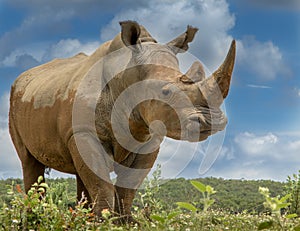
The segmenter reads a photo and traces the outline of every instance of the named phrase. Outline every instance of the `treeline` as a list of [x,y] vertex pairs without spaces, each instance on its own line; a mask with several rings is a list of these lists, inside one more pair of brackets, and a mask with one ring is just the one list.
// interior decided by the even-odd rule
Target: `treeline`
[[[215,199],[215,203],[212,205],[212,209],[221,210],[232,213],[239,213],[244,211],[252,213],[260,213],[264,211],[263,203],[265,198],[258,192],[258,187],[268,187],[273,197],[274,196],[279,195],[284,195],[285,191],[285,183],[277,182],[269,180],[230,180],[219,178],[202,178],[196,179],[206,185],[212,186],[217,192],[217,193],[213,195],[213,199]],[[175,208],[176,206],[175,202],[196,202],[201,200],[202,196],[191,184],[189,180],[182,178],[166,180],[160,180],[161,184],[155,189],[155,198],[159,201],[168,209]],[[62,178],[58,179],[45,179],[51,188],[51,184],[62,185],[61,190],[62,195],[67,190],[68,199],[71,206],[75,204],[76,198],[76,180],[73,178]],[[0,204],[7,203],[9,199],[7,193],[8,187],[15,187],[18,183],[23,189],[23,181],[20,179],[8,179],[4,180],[0,180]],[[142,188],[139,193],[143,193]]]
[[[212,186],[217,192],[217,193],[211,196],[216,201],[212,206],[213,209],[220,210],[226,210],[227,212],[234,213],[242,212],[259,213],[265,211],[263,204],[264,200],[263,196],[258,191],[259,187],[268,187],[272,196],[283,195],[285,194],[285,183],[277,182],[269,180],[237,180],[217,178],[202,178],[196,179],[206,185]],[[181,201],[184,202],[201,201],[202,196],[190,183],[190,181],[183,178],[169,180],[160,186],[158,197],[168,205],[175,206],[175,202]]]

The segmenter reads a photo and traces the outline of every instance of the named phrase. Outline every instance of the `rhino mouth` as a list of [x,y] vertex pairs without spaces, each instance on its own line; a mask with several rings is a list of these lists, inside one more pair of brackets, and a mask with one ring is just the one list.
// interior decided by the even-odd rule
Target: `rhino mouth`
[[185,125],[186,131],[184,132],[185,140],[187,140],[193,142],[201,141],[206,139],[207,137],[225,129],[227,123],[227,119],[225,115],[222,111],[218,110],[219,111],[210,111],[210,113],[202,113],[204,112],[194,114],[189,116],[186,122],[186,127]]

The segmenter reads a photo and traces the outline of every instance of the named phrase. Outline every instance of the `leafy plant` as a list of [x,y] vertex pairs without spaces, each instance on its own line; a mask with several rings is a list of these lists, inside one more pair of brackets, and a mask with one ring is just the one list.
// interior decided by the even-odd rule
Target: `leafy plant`
[[[162,179],[161,178],[161,166],[159,165],[158,164],[155,170],[152,174],[151,178],[147,177],[144,181],[142,186],[142,190],[138,191],[137,196],[135,200],[136,204],[140,204],[143,208],[146,217],[150,215],[151,212],[158,212],[162,211],[163,207],[162,203],[159,198],[158,196]],[[138,211],[138,209],[137,205],[133,208]]]
[[[200,201],[200,202],[203,206],[203,212],[207,212],[207,211],[209,208],[215,201],[214,199],[211,199],[211,195],[215,194],[216,192],[213,187],[212,187],[209,185],[205,185],[198,181],[191,180],[190,183],[202,194],[202,198]],[[197,212],[197,203],[194,203],[194,205],[190,203],[184,202],[177,202],[176,204],[181,208],[186,209],[192,212]]]
[[298,173],[299,174],[293,174],[291,178],[291,176],[288,176],[286,185],[285,186],[286,193],[290,195],[289,199],[287,200],[290,202],[290,206],[288,208],[289,213],[293,214],[294,213],[300,216],[300,169]]
[[[270,209],[272,214],[275,218],[275,220],[282,230],[284,230],[283,225],[281,221],[281,211],[289,206],[291,204],[290,203],[286,201],[289,199],[291,195],[289,194],[286,195],[280,198],[280,196],[272,197],[270,195],[269,189],[265,187],[259,187],[259,192],[264,196],[265,200],[264,205],[265,207]],[[261,223],[260,224],[258,228],[260,230],[266,229],[270,228],[274,226],[274,224],[273,220],[269,220]],[[298,215],[294,214],[290,214],[285,217],[289,219],[294,218]]]
[[4,203],[0,212],[0,222],[2,230],[37,230],[42,231],[47,230],[86,230],[86,227],[95,228],[97,223],[97,221],[91,211],[91,208],[85,208],[86,201],[82,200],[76,205],[74,209],[66,207],[66,198],[64,197],[59,199],[55,196],[61,192],[62,185],[58,184],[58,188],[50,188],[47,184],[43,182],[43,178],[39,177],[37,182],[33,184],[27,194],[24,193],[20,185],[12,183],[9,187],[7,193],[12,198],[8,204]]
[[[271,212],[270,214],[263,214],[243,212],[238,213],[227,210],[217,204],[212,197],[219,198],[219,188],[218,194],[214,195],[217,192],[209,184],[209,179],[201,179],[206,183],[204,184],[198,181],[190,181],[189,187],[185,187],[185,198],[190,199],[191,203],[181,202],[175,203],[173,208],[168,200],[161,199],[162,190],[160,169],[153,174],[156,175],[146,181],[143,189],[135,200],[135,204],[133,214],[134,218],[139,221],[139,225],[128,225],[117,226],[114,221],[116,220],[111,211],[107,210],[103,210],[101,220],[92,212],[92,208],[87,206],[87,201],[83,199],[77,203],[70,206],[70,201],[75,200],[75,179],[67,179],[47,180],[45,184],[42,178],[32,187],[28,194],[23,193],[21,181],[7,181],[0,190],[8,189],[6,193],[0,193],[0,198],[4,197],[5,199],[0,200],[0,231],[5,230],[13,231],[18,230],[22,230],[49,231],[53,230],[63,231],[88,230],[92,231],[109,230],[137,230],[150,231],[154,230],[158,231],[165,230],[204,230],[202,231],[239,230],[249,231],[258,230],[269,230],[300,231],[300,219],[294,214],[285,215],[283,209],[286,209],[289,204],[289,196],[279,197],[281,196],[273,197],[270,192],[275,188],[275,193],[279,192],[279,184],[271,190],[267,188],[260,188],[259,199],[258,203],[262,205],[264,200],[264,206],[268,208]],[[251,184],[242,184],[250,188],[256,185],[264,183],[269,187],[272,182],[264,181],[251,181]],[[176,196],[176,191],[183,182],[188,183],[185,179],[181,179],[179,184],[174,187],[168,189]],[[242,181],[230,180],[227,181],[222,179],[222,182],[236,185]],[[214,187],[218,187],[218,178],[210,179]],[[228,190],[227,192],[230,199],[236,195],[236,192]],[[246,188],[241,187],[241,191]]]

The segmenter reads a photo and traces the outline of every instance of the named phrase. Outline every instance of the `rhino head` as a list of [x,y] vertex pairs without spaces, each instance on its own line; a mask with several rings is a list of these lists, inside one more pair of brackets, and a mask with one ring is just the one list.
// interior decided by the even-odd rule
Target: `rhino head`
[[[133,98],[135,102],[134,109],[131,114],[131,121],[140,120],[144,122],[150,136],[155,136],[162,137],[166,136],[174,139],[195,142],[204,140],[209,136],[224,129],[227,123],[227,118],[220,108],[221,104],[228,94],[235,58],[235,41],[232,42],[230,49],[222,65],[210,76],[206,78],[202,64],[198,61],[194,62],[188,71],[184,75],[179,68],[179,62],[176,56],[179,52],[184,52],[188,50],[188,43],[192,41],[198,29],[188,26],[186,32],[182,34],[167,44],[160,44],[148,33],[144,27],[132,21],[120,22],[121,28],[121,40],[123,44],[131,50],[130,68],[123,73],[122,79],[124,79],[123,86],[129,88],[138,83],[144,83],[139,85],[131,90],[131,99],[129,97],[124,101],[129,101]],[[135,128],[134,122],[132,122],[131,135],[138,134],[134,139],[141,140],[141,128]],[[140,98],[139,102],[136,98]]]

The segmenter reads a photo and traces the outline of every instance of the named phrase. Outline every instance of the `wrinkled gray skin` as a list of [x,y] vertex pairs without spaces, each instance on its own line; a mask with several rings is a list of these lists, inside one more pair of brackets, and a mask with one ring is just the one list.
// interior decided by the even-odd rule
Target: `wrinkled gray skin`
[[[188,43],[192,41],[197,29],[189,26],[186,32],[166,45],[158,44],[143,27],[132,21],[121,22],[121,33],[112,40],[103,44],[90,57],[82,53],[67,59],[56,59],[48,63],[31,69],[21,74],[12,86],[10,102],[9,124],[12,139],[22,164],[25,188],[27,192],[40,175],[44,175],[45,166],[67,173],[76,174],[78,199],[80,199],[83,191],[90,202],[95,202],[94,212],[100,216],[103,209],[115,210],[125,221],[132,221],[130,209],[137,189],[153,165],[159,150],[159,145],[165,135],[178,140],[186,140],[194,142],[205,140],[209,136],[225,128],[227,119],[220,109],[223,99],[227,96],[235,58],[235,44],[234,40],[224,63],[209,78],[205,78],[203,67],[199,62],[195,62],[185,75],[180,72],[176,56],[177,52],[185,52],[188,48]],[[96,132],[92,132],[86,127],[82,126],[72,127],[73,107],[79,84],[97,61],[120,48],[124,48],[132,54],[127,63],[130,67],[120,73],[107,83],[96,105],[95,125]],[[132,136],[141,143],[147,143],[144,154],[132,153],[130,139],[121,134],[120,139],[129,146],[124,148],[118,141],[118,134],[114,134],[112,126],[112,112],[115,101],[122,92],[135,83],[146,80],[154,80],[158,83],[156,87],[152,84],[149,89],[154,87],[155,99],[146,100],[138,104],[132,111],[128,122]],[[117,175],[115,186],[110,182],[109,173],[113,170]],[[84,108],[79,116],[89,120],[89,115]],[[114,60],[110,60],[108,68],[112,68],[119,63]],[[131,102],[135,96],[130,94],[126,101]],[[142,171],[128,171],[123,166]],[[163,122],[165,127],[161,127],[157,120]],[[122,128],[123,124],[118,124],[114,127]],[[97,156],[97,160],[92,160],[90,156]],[[84,106],[86,102],[82,99],[80,103]],[[95,171],[94,163],[99,170]],[[79,146],[84,147],[79,152]]]

